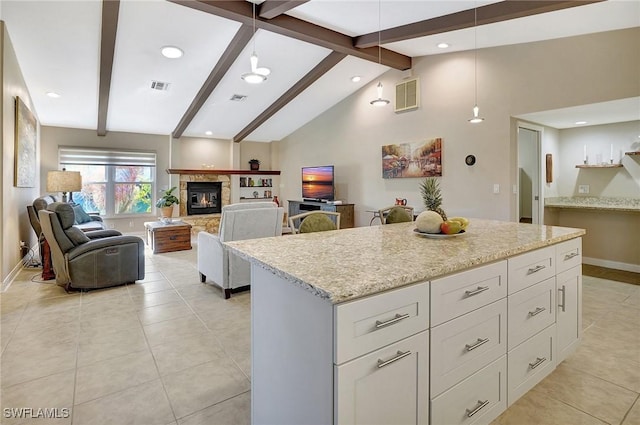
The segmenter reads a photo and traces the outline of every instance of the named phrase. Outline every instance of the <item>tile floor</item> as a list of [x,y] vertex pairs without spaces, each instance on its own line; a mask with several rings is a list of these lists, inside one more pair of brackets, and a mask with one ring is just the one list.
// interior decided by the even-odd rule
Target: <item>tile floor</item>
[[[2,353],[0,376],[2,424],[109,424],[174,425],[221,424],[238,425],[250,423],[250,294],[245,292],[225,301],[216,287],[200,284],[196,268],[195,250],[155,255],[147,251],[145,280],[134,285],[84,293],[67,294],[55,284],[35,282],[39,277],[38,269],[25,269],[5,293],[0,294],[1,308],[0,338]],[[584,340],[579,350],[547,378],[493,422],[497,425],[554,424],[640,424],[640,286],[584,276]],[[54,419],[7,419],[5,408],[57,408],[59,416],[70,415]]]

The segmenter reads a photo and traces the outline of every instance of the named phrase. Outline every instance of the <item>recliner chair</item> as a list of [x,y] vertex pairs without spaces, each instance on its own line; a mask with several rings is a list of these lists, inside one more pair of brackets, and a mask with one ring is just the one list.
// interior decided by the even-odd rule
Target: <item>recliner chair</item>
[[73,225],[74,221],[74,212],[70,204],[59,202],[54,202],[38,213],[43,234],[51,248],[51,254],[57,283],[65,286],[67,290],[72,289],[94,289],[130,283],[143,279],[145,275],[144,242],[140,237],[120,235],[118,231],[104,230],[85,233]]
[[249,202],[223,206],[218,235],[202,232],[198,233],[198,257],[197,264],[201,282],[212,281],[223,289],[224,298],[228,299],[234,289],[250,285],[251,267],[248,261],[230,252],[223,242],[227,241],[252,239],[276,236],[280,236],[282,232],[284,209],[273,202]]

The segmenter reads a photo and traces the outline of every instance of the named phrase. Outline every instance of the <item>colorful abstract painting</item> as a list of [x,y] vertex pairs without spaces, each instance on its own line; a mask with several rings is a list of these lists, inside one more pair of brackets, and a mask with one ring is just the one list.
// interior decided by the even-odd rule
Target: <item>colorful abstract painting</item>
[[35,117],[19,97],[16,97],[15,148],[14,185],[17,187],[35,187],[36,169],[36,156],[37,122]]
[[383,178],[414,178],[438,176],[442,176],[442,152],[443,142],[441,138],[437,138],[429,140],[418,142],[387,145],[382,146],[382,172]]

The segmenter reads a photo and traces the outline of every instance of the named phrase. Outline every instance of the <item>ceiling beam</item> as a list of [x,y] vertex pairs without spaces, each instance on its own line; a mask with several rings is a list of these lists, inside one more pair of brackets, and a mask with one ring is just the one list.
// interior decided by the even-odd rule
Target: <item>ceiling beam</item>
[[105,136],[107,132],[106,128],[108,113],[109,99],[114,58],[120,0],[103,0],[102,5],[102,22],[101,35],[100,58],[100,69],[98,99],[97,136]]
[[347,56],[346,53],[332,52],[302,78],[293,86],[241,131],[233,138],[234,142],[239,143],[266,121],[317,80]]
[[268,19],[272,19],[280,15],[285,13],[289,10],[301,5],[309,1],[310,0],[266,0],[259,6],[259,10],[258,14],[261,18]]
[[[256,16],[255,26],[261,29],[324,47],[331,50],[374,62],[379,62],[378,47],[362,48],[355,47],[353,38],[344,34],[283,14],[269,20]],[[253,25],[252,12],[252,3],[245,1],[204,0],[169,0],[171,2],[249,25]],[[382,48],[380,54],[380,63],[395,69],[404,70],[411,68],[411,58],[407,56]]]
[[186,129],[224,76],[251,39],[253,35],[252,27],[248,25],[242,25],[233,38],[201,88],[195,97],[175,129],[171,135],[175,138],[180,138]]
[[[380,32],[374,32],[356,37],[353,45],[358,48],[369,48],[378,45],[378,40],[382,44],[400,41],[442,33],[476,26],[474,8],[418,22],[387,29]],[[604,0],[507,0],[482,6],[477,8],[477,25],[489,24],[578,6],[599,2]]]

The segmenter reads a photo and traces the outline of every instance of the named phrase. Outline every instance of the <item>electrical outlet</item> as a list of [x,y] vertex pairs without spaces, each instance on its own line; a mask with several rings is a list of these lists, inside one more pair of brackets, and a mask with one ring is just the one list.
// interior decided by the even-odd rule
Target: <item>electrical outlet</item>
[[21,240],[20,243],[20,247],[22,248],[26,247],[26,242]]
[[589,185],[579,185],[578,188],[578,193],[581,194],[589,194]]
[[500,192],[500,185],[498,184],[494,184],[493,187],[493,193],[495,194],[499,194]]
[[108,229],[115,229],[115,225],[112,223],[108,223],[107,225]]
[[134,227],[134,222],[132,221],[129,222],[129,227],[132,228]]

